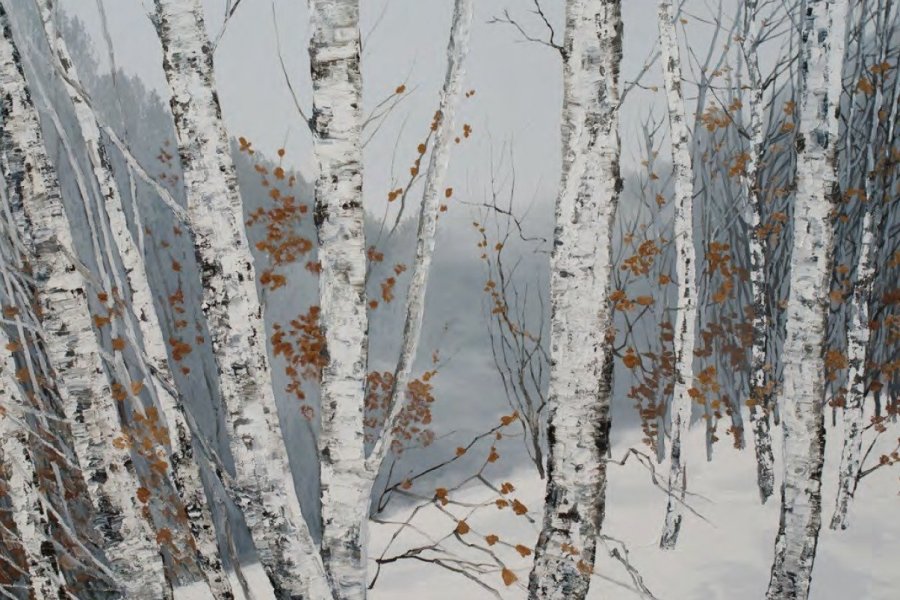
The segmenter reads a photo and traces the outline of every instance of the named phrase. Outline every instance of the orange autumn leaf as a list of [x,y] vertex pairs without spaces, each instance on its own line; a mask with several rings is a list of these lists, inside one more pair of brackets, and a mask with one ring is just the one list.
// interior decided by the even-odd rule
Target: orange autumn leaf
[[532,553],[531,549],[523,545],[519,544],[515,545],[515,549],[522,557],[526,557],[530,555]]
[[872,95],[875,91],[875,87],[869,79],[865,77],[861,77],[857,85],[857,90],[867,95]]
[[633,349],[629,348],[626,353],[622,360],[625,366],[630,369],[634,369],[641,364],[640,358],[636,355]]
[[121,384],[114,383],[111,388],[112,394],[114,399],[121,402],[125,400],[127,396],[125,389]]
[[509,415],[503,417],[499,420],[503,426],[508,426],[519,418],[518,412],[515,412]]
[[157,534],[156,539],[157,543],[161,544],[170,543],[172,542],[173,536],[171,532],[168,528],[161,528]]
[[462,535],[469,534],[470,528],[465,520],[460,520],[457,524],[455,531],[457,534]]
[[525,515],[528,511],[527,507],[518,500],[514,498],[512,505],[513,511],[518,515]]
[[137,491],[136,496],[138,500],[142,503],[146,504],[151,496],[151,492],[145,487],[140,487]]
[[485,535],[485,540],[488,545],[491,546],[495,545],[499,540],[498,536],[494,534],[490,534],[486,536]]
[[518,578],[513,572],[506,568],[502,568],[501,574],[503,581],[506,586],[510,586],[518,580]]
[[125,343],[124,339],[120,337],[117,337],[112,339],[112,346],[114,350],[120,351],[125,348]]

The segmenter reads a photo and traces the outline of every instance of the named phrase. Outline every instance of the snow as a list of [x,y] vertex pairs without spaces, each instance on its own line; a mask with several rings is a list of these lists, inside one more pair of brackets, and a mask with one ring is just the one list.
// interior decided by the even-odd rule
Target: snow
[[[678,547],[673,551],[658,550],[658,532],[663,521],[662,492],[652,488],[647,469],[630,461],[623,467],[610,465],[605,534],[626,541],[633,565],[639,569],[649,589],[659,598],[684,599],[762,598],[767,586],[778,519],[778,497],[760,507],[755,482],[755,462],[752,452],[720,448],[714,462],[691,461],[688,472],[689,493],[700,495],[688,502],[710,522],[706,523],[686,510]],[[900,522],[883,520],[883,516],[898,509],[896,476],[883,472],[863,482],[850,529],[842,533],[823,528],[813,578],[812,599],[857,597],[875,600],[893,598],[900,583],[900,573],[889,567],[889,553],[900,537]],[[373,600],[428,598],[432,600],[487,597],[486,593],[458,575],[414,561],[388,566],[372,595]],[[638,599],[622,566],[604,555],[602,545],[598,549],[597,572],[605,575],[594,577],[589,598]],[[523,471],[512,476],[518,498],[538,516],[544,487],[531,472]],[[474,531],[489,524],[501,538],[525,544],[521,521],[510,523],[511,528],[497,528],[496,511],[490,510],[470,522]],[[834,473],[841,447],[834,442],[827,446],[825,494],[827,508],[836,488]],[[685,452],[690,456],[703,456],[704,434],[698,427],[687,436]],[[373,557],[392,531],[391,527],[373,526]],[[443,523],[435,518],[425,518],[418,524],[426,530],[439,531]],[[529,562],[520,560],[515,570],[520,582],[527,582]],[[503,598],[525,598],[524,585],[505,590]],[[613,456],[619,458],[626,448],[614,445]],[[780,430],[776,430],[775,451],[780,452]],[[503,587],[498,574],[491,583]],[[664,465],[657,467],[657,473],[665,473]]]
[[[659,530],[664,518],[663,492],[653,487],[647,470],[636,462],[610,466],[605,534],[626,542],[633,566],[639,570],[648,588],[661,600],[726,600],[763,597],[768,583],[779,511],[778,494],[764,506],[759,504],[753,451],[719,447],[713,462],[691,461],[688,469],[689,503],[707,522],[686,510],[678,547],[670,551],[658,550]],[[897,473],[885,468],[862,481],[856,502],[851,508],[851,525],[845,532],[822,528],[812,581],[811,600],[831,600],[838,598],[893,600],[900,585],[900,572],[892,566],[893,553],[900,538],[900,521],[884,518],[899,509]],[[491,594],[462,576],[420,561],[402,560],[385,566],[370,596],[371,600],[449,600],[491,598]],[[535,545],[542,509],[543,485],[532,470],[522,469],[503,477],[517,486],[512,495],[525,504],[537,522],[530,524],[490,505],[466,520],[472,530],[468,537],[491,532],[514,544]],[[640,599],[623,567],[606,553],[601,543],[589,600],[607,599],[626,600]],[[531,562],[507,548],[498,552],[520,580],[506,589],[498,572],[486,575],[482,580],[499,590],[504,600],[524,599]],[[824,491],[825,518],[829,515],[837,485],[836,468],[840,457],[839,429],[831,429],[827,446]],[[445,536],[452,528],[447,517],[435,508],[428,508],[413,521],[421,531],[434,536]],[[256,600],[274,599],[259,564],[242,567]],[[370,558],[379,556],[397,528],[373,523],[370,529]],[[685,439],[685,453],[696,458],[705,455],[705,442],[702,428],[696,426]],[[422,536],[402,534],[396,551],[421,544]],[[470,489],[456,498],[462,501],[484,500],[482,489]],[[773,446],[777,457],[781,451],[781,430],[773,427]],[[628,447],[617,443],[612,456],[618,460]],[[232,575],[237,600],[243,600],[237,581]],[[387,518],[397,521],[408,516],[402,511]],[[656,465],[657,474],[666,473],[667,464]],[[485,558],[470,551],[464,558]],[[776,486],[780,485],[780,469],[776,469]]]

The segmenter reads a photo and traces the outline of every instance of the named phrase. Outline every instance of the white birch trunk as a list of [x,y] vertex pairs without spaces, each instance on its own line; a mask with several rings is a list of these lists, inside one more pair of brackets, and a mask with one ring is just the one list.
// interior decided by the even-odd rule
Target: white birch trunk
[[769,600],[806,599],[809,594],[813,565],[821,522],[821,484],[825,439],[824,414],[825,373],[824,368],[825,332],[830,277],[833,258],[833,226],[831,212],[840,193],[835,171],[835,153],[838,142],[837,108],[839,104],[844,47],[843,27],[847,14],[847,0],[807,0],[801,34],[799,128],[796,144],[798,150],[790,282],[791,287],[787,311],[787,333],[784,350],[784,391],[781,413],[784,441],[783,450],[784,478],[781,489],[781,514],[768,593]]
[[564,48],[564,89],[561,132],[563,157],[561,182],[556,207],[556,222],[551,267],[551,359],[548,436],[548,476],[544,517],[529,583],[529,598],[536,600],[580,600],[586,597],[594,564],[596,545],[605,512],[606,465],[604,461],[609,445],[609,416],[611,385],[611,350],[606,339],[612,324],[608,295],[612,258],[612,226],[620,189],[618,115],[622,30],[620,2],[603,0],[569,0],[566,5]]
[[220,389],[230,433],[230,443],[235,465],[235,486],[242,494],[235,500],[243,512],[261,560],[279,597],[317,599],[330,597],[319,554],[301,513],[280,428],[269,368],[261,304],[258,297],[255,272],[243,222],[242,205],[214,81],[212,47],[205,29],[201,0],[155,0],[154,22],[163,48],[163,67],[170,90],[186,192],[190,225],[203,283],[203,306],[218,367]]
[[423,198],[418,223],[416,257],[407,297],[407,312],[400,355],[394,376],[388,415],[385,421],[384,428],[369,457],[370,471],[376,475],[384,457],[391,449],[396,421],[404,406],[405,394],[417,352],[424,314],[428,277],[434,251],[438,216],[445,191],[446,176],[454,139],[454,121],[457,108],[463,93],[464,63],[467,54],[474,9],[474,0],[455,0],[447,54],[448,62],[438,111],[440,115],[434,135],[434,143],[426,175]]
[[670,431],[671,438],[669,488],[666,516],[660,543],[661,549],[673,549],[676,544],[683,516],[683,501],[686,483],[686,468],[682,453],[683,436],[690,425],[692,402],[689,392],[693,386],[693,366],[695,339],[696,305],[696,262],[693,229],[693,177],[688,128],[685,120],[680,53],[675,25],[676,19],[671,2],[664,0],[659,5],[658,16],[661,55],[667,102],[673,160],[675,193],[674,242],[676,261],[676,277],[678,286],[674,352],[676,361]]
[[[51,1],[36,0],[44,25],[46,36],[63,74],[63,84],[70,98],[97,184],[103,197],[105,210],[116,249],[125,271],[131,296],[131,308],[140,328],[140,339],[131,319],[123,319],[128,342],[139,351],[143,347],[147,360],[139,360],[144,380],[151,383],[161,377],[163,385],[157,383],[150,388],[168,427],[170,444],[168,449],[171,480],[190,519],[189,529],[197,548],[196,564],[209,584],[211,590],[218,598],[230,592],[230,585],[219,558],[214,526],[200,475],[199,463],[194,460],[190,430],[182,413],[183,405],[167,391],[174,388],[162,331],[153,300],[142,255],[136,246],[127,224],[118,187],[100,136],[100,128],[90,107],[81,100],[79,78],[65,42],[54,24]],[[117,273],[114,273],[116,288],[125,289]]]
[[316,200],[315,213],[319,244],[318,257],[322,268],[319,281],[322,322],[329,359],[321,381],[321,429],[319,444],[321,457],[322,553],[336,598],[343,600],[365,598],[366,566],[365,540],[371,475],[366,468],[363,419],[367,358],[367,309],[365,301],[365,279],[366,265],[361,155],[362,91],[360,64],[359,0],[309,0],[311,35],[309,46],[313,109],[311,123],[319,174],[315,189]]
[[[35,600],[48,600],[55,597],[53,581],[55,568],[51,563],[52,557],[44,556],[41,550],[41,544],[47,536],[49,526],[38,489],[34,481],[35,465],[28,447],[28,431],[17,422],[19,415],[10,414],[17,407],[25,407],[25,400],[13,376],[17,368],[12,356],[5,348],[10,340],[0,326],[0,350],[3,354],[0,360],[0,437],[0,477],[4,480],[0,485],[0,498],[6,492],[12,511],[13,522],[28,563],[30,594]],[[0,535],[7,537],[11,532],[3,531]]]
[[[845,401],[842,412],[844,441],[839,469],[839,483],[834,512],[829,526],[833,529],[845,529],[849,526],[848,509],[856,490],[861,463],[862,434],[865,426],[864,416],[869,356],[868,351],[870,338],[869,311],[876,275],[876,267],[881,239],[885,207],[877,205],[882,201],[877,195],[878,168],[876,162],[876,152],[885,98],[883,84],[877,86],[872,108],[868,138],[865,142],[865,204],[862,208],[863,217],[857,261],[856,276],[851,303],[847,337],[847,357],[849,368]],[[875,64],[881,65],[885,62],[889,32],[887,23],[890,15],[890,1],[878,20],[882,26],[876,28],[879,50]],[[888,161],[893,141],[889,135],[885,142]],[[889,123],[893,124],[896,113],[896,103],[890,112]],[[895,87],[900,79],[895,76]]]
[[770,312],[766,281],[766,258],[763,241],[758,234],[761,223],[762,209],[759,178],[765,138],[763,119],[764,112],[762,79],[759,66],[758,48],[760,37],[760,18],[758,0],[746,0],[745,5],[745,27],[743,43],[749,78],[749,124],[748,131],[750,138],[745,169],[742,179],[745,196],[745,222],[747,226],[752,306],[752,323],[753,339],[751,351],[750,380],[750,419],[752,424],[757,468],[757,484],[762,503],[766,502],[774,490],[773,456],[770,429],[769,403],[771,395],[766,391],[767,351]]
[[129,597],[152,600],[168,597],[169,591],[151,528],[142,516],[136,493],[139,486],[128,448],[113,442],[122,435],[118,408],[113,400],[87,302],[88,291],[70,258],[73,254],[69,223],[61,201],[58,181],[45,150],[36,112],[31,102],[5,13],[0,10],[0,26],[4,30],[0,46],[0,84],[4,90],[3,105],[4,117],[0,164],[8,188],[7,197],[23,210],[30,230],[19,234],[33,243],[34,256],[30,257],[46,340],[48,358],[57,376],[64,411],[72,429],[76,454],[83,469],[105,551],[113,568],[125,585]]
[[[864,403],[866,392],[866,379],[867,349],[869,341],[869,301],[875,274],[873,260],[877,251],[874,244],[873,207],[865,207],[857,267],[857,279],[854,286],[847,342],[847,354],[849,369],[845,402],[842,410],[844,442],[838,474],[839,480],[835,508],[830,525],[831,529],[846,529],[848,525],[848,508],[855,492],[861,461],[862,434],[864,426]],[[872,190],[867,184],[867,192]]]

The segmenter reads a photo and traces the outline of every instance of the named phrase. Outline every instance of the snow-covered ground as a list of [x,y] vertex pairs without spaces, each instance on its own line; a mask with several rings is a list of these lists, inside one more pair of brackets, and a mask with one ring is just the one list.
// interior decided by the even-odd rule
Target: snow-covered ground
[[[688,467],[689,503],[705,520],[687,512],[677,550],[663,553],[657,546],[665,508],[665,495],[651,485],[649,471],[632,459],[624,466],[611,465],[605,534],[626,542],[631,560],[656,598],[671,600],[762,599],[766,590],[778,517],[778,495],[761,507],[758,498],[752,449],[740,452],[722,444],[717,447],[714,463],[705,462],[702,431],[696,427],[689,436]],[[830,432],[825,475],[824,523],[815,566],[812,594],[813,600],[892,600],[900,597],[900,570],[896,569],[894,552],[900,549],[900,497],[897,471],[885,468],[864,480],[852,509],[850,529],[837,533],[826,527],[832,512],[839,450],[837,431]],[[499,568],[482,576],[482,581],[497,590],[502,599],[525,599],[531,556],[523,557],[513,548],[517,543],[533,549],[540,523],[543,484],[530,470],[519,470],[494,482],[510,481],[516,489],[506,497],[517,499],[528,508],[530,517],[515,515],[510,508],[483,507],[468,515],[470,509],[450,504],[445,508],[465,519],[471,530],[461,538],[484,545],[484,536],[494,534],[502,540],[490,548],[519,579],[512,586],[504,586]],[[403,559],[384,566],[370,597],[374,600],[448,600],[493,598],[495,594],[456,573],[420,560]],[[377,558],[390,543],[389,557],[428,543],[426,536],[436,540],[453,532],[455,521],[435,507],[427,507],[412,522],[417,530],[408,529],[392,542],[397,526],[373,524],[371,530],[371,556]],[[602,546],[590,599],[641,599],[621,564],[607,555]],[[244,569],[257,600],[272,599],[263,571],[256,565]],[[482,486],[448,494],[451,500],[478,504],[498,497]],[[451,537],[446,547],[459,551],[460,559],[493,562],[486,553],[462,546]],[[392,520],[404,520],[408,515],[400,512],[387,516]],[[661,482],[665,482],[666,465],[657,467]],[[617,446],[613,454],[619,458],[626,448]],[[422,558],[436,557],[435,553],[423,552]],[[434,491],[412,488],[425,495]]]

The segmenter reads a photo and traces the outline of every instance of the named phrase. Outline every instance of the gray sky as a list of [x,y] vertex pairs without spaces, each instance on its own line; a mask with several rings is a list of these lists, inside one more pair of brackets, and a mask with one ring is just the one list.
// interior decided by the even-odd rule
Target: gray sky
[[[479,199],[489,184],[491,154],[498,155],[505,143],[513,145],[518,183],[522,201],[553,198],[559,171],[559,119],[561,99],[560,59],[553,49],[525,41],[509,26],[486,23],[507,8],[535,37],[548,34],[544,25],[532,12],[534,0],[492,0],[478,3],[467,70],[467,86],[477,93],[463,105],[458,126],[467,121],[475,129],[472,139],[459,147],[452,157],[450,184],[473,200]],[[365,164],[367,205],[377,211],[395,178],[403,177],[434,112],[445,65],[451,0],[365,0],[362,4],[362,29],[364,37],[364,96],[367,113],[402,82],[415,91],[393,113],[366,147]],[[216,52],[217,82],[230,135],[246,137],[269,155],[284,144],[288,161],[312,176],[310,139],[290,97],[277,56],[273,4],[286,65],[304,110],[309,106],[307,3],[290,0],[242,0]],[[96,2],[102,2],[106,9],[117,63],[164,94],[159,45],[145,11],[151,6],[140,0],[60,0],[62,9],[81,18],[91,32],[102,68],[109,68]],[[655,0],[633,0],[624,3],[625,40],[623,78],[632,79],[652,51],[657,37]],[[623,165],[636,164],[638,122],[651,108],[662,118],[661,94],[634,88],[622,110]],[[204,0],[211,38],[221,31],[225,0]],[[542,4],[561,41],[563,1],[543,0]],[[643,79],[649,86],[660,82],[655,68]],[[395,145],[398,150],[391,174]]]

